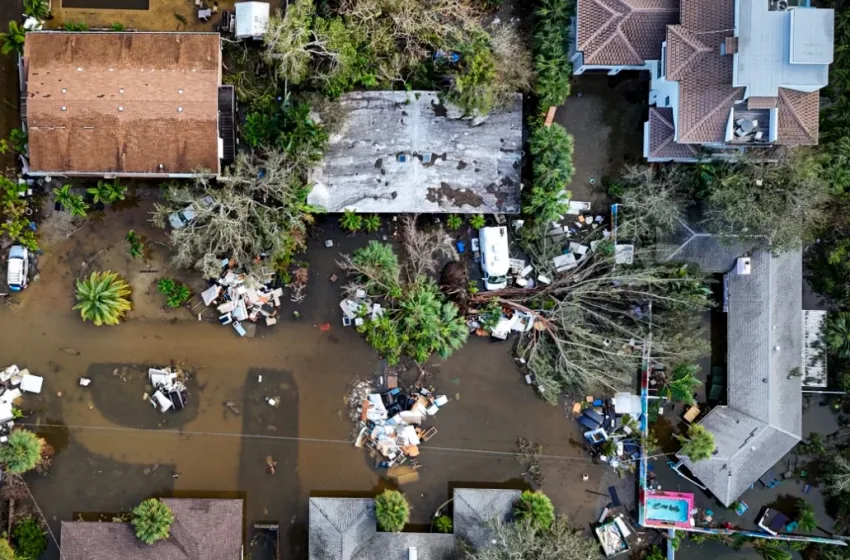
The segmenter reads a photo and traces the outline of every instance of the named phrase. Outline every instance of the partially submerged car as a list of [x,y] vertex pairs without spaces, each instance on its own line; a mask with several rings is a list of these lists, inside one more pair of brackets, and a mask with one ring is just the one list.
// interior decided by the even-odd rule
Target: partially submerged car
[[[175,212],[170,214],[168,219],[171,226],[175,229],[180,229],[185,227],[191,223],[195,218],[197,214],[196,207],[195,209],[196,203],[193,202],[181,211]],[[200,200],[199,204],[204,208],[211,208],[215,203],[211,196],[206,196]]]
[[26,288],[29,274],[29,258],[28,249],[20,245],[13,245],[10,249],[7,266],[7,285],[11,291],[20,291]]

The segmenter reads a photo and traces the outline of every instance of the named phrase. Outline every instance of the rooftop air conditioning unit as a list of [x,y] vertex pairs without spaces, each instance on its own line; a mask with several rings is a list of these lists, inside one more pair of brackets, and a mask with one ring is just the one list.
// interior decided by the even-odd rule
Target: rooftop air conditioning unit
[[736,265],[736,273],[739,275],[749,275],[751,272],[751,259],[748,257],[737,258]]

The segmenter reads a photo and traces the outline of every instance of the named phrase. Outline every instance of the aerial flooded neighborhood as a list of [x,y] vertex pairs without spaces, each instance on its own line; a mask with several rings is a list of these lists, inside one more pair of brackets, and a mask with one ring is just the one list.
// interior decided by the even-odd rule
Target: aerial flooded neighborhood
[[850,560],[850,24],[850,3],[834,0],[5,0],[0,3],[0,266],[0,560],[501,560],[690,559]]

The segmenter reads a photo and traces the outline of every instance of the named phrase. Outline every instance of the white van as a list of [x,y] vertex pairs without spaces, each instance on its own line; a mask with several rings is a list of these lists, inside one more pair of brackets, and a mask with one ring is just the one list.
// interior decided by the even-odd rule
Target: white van
[[486,290],[499,290],[507,287],[507,275],[510,269],[508,235],[507,226],[485,227],[479,230],[479,239],[481,255],[481,266],[484,277],[485,286]]
[[15,245],[10,248],[8,260],[7,279],[7,285],[11,291],[20,291],[27,287],[28,271],[28,252],[27,248],[20,245]]

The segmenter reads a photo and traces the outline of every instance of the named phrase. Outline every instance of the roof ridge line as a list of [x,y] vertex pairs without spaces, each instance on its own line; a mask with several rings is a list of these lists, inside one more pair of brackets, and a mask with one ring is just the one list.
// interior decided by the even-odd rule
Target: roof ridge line
[[637,58],[641,60],[646,60],[635,49],[628,38],[623,31],[622,28],[623,23],[629,18],[624,16],[623,20],[618,23],[616,31],[616,34],[618,34],[624,42],[629,51]]
[[[811,133],[807,128],[798,114],[794,105],[786,96],[786,94],[782,91],[789,88],[779,87],[778,86],[777,90],[780,97],[784,100],[786,104],[790,109],[791,114],[802,130],[804,130],[807,135],[811,138]],[[805,93],[804,91],[799,93]]]
[[[600,7],[609,13],[611,17],[608,18],[605,24],[601,26],[589,37],[582,44],[577,46],[584,50],[586,46],[604,31],[610,27],[614,19],[621,15],[610,8],[599,0],[592,0],[594,4]],[[609,42],[610,42],[610,36],[603,44],[603,46]],[[576,35],[578,36],[578,23]],[[601,46],[595,50],[599,50],[603,47]],[[578,10],[576,8],[576,14],[578,14]]]
[[694,130],[703,124],[716,113],[719,109],[723,107],[727,101],[736,96],[741,88],[732,88],[732,91],[724,98],[722,102],[717,105],[713,110],[707,113],[696,123],[687,131],[689,132]]

